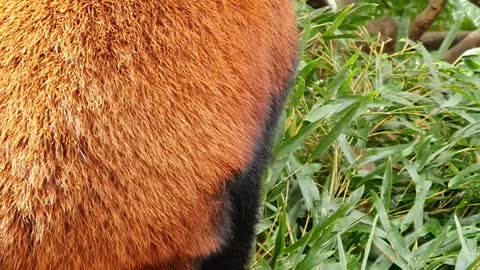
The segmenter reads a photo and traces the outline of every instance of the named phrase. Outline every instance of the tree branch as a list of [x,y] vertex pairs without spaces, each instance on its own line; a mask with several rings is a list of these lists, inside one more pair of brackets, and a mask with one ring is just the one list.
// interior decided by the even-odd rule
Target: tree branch
[[409,38],[414,41],[419,41],[422,36],[431,26],[435,20],[441,12],[448,0],[430,0],[428,5],[425,10],[420,13],[415,19],[413,23],[410,25],[409,34]]
[[[427,50],[438,50],[448,34],[448,32],[426,32],[421,38],[420,40],[423,44]],[[466,31],[464,32],[459,32],[455,38],[452,44],[453,46],[457,44],[470,34],[471,32]]]
[[472,32],[459,43],[449,50],[444,57],[444,60],[450,63],[453,63],[466,51],[473,48],[480,47],[480,30],[479,30]]

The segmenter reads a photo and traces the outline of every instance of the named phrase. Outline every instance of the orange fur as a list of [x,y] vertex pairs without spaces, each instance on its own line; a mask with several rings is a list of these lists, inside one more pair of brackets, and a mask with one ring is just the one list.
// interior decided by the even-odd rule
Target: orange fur
[[218,0],[200,1],[178,0],[5,0],[0,2],[0,269],[14,270],[27,269],[138,269],[150,265],[166,265],[187,258],[183,266],[179,263],[176,269],[192,269],[188,261],[215,251],[221,242],[217,224],[222,212],[221,192],[227,179],[235,172],[243,170],[251,156],[271,99],[284,88],[294,61],[296,40],[291,3],[286,0]]

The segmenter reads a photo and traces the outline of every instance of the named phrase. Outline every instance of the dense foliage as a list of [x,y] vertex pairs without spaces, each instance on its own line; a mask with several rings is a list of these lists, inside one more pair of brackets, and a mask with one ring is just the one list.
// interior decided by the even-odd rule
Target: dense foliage
[[[382,54],[382,46],[361,29],[366,22],[380,13],[394,12],[392,6],[376,7],[367,3],[332,13],[325,10],[313,10],[302,3],[298,3],[298,24],[302,34],[298,74],[284,113],[274,153],[274,159],[265,176],[263,220],[258,227],[257,253],[251,269],[379,269],[480,269],[478,242],[480,235],[480,181],[480,58],[473,53],[455,66],[437,60],[437,53],[429,53],[420,45],[409,42],[394,54]],[[402,2],[411,3],[416,1],[382,1],[386,3]]]

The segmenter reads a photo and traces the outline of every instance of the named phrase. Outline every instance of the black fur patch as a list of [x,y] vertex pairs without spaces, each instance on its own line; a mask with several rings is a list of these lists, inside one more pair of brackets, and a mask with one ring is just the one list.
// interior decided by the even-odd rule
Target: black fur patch
[[284,101],[288,92],[286,88],[281,96],[275,97],[271,105],[271,109],[260,138],[256,145],[254,156],[250,164],[244,172],[235,176],[227,187],[226,192],[225,211],[227,211],[226,219],[220,228],[221,232],[230,232],[230,237],[227,239],[225,244],[219,252],[209,257],[204,259],[200,270],[245,270],[250,260],[255,234],[255,226],[258,221],[258,212],[260,205],[260,200],[262,181],[262,177],[271,155],[271,147],[280,113],[281,113]]

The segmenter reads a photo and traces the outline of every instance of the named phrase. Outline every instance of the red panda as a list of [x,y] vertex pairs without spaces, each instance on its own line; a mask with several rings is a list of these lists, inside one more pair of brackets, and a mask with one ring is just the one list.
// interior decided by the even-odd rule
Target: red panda
[[295,67],[297,39],[292,3],[288,0],[212,0],[206,1],[172,0],[6,0],[0,2],[0,270],[89,269],[93,270],[128,269],[245,269],[250,257],[259,202],[260,180],[269,155],[273,131]]

